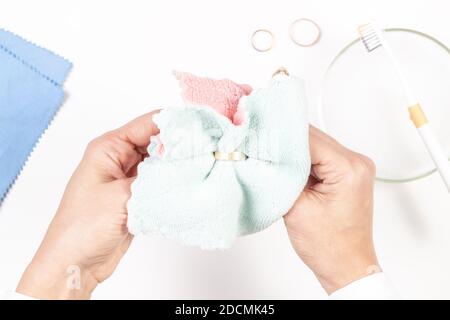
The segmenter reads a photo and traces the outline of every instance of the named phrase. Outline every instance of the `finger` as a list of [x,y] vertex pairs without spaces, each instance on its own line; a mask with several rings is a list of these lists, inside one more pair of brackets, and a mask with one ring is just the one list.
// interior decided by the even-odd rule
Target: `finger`
[[323,164],[338,157],[342,157],[343,152],[345,148],[334,139],[319,129],[311,125],[310,126],[309,134],[310,140],[310,146],[311,160],[313,165],[319,164]]
[[348,159],[351,152],[331,137],[314,126],[310,126],[310,149],[312,168],[311,173],[320,181],[330,183],[337,180],[345,173],[348,168]]
[[150,137],[158,133],[158,129],[156,125],[153,121],[153,115],[160,110],[157,110],[139,117],[120,128],[106,133],[90,142],[85,153],[84,162],[84,169],[93,171],[96,176],[103,182],[108,182],[117,179],[125,178],[135,174],[135,168],[143,159],[147,154],[146,148],[150,142]]
[[144,158],[142,155],[141,161],[140,161],[130,168],[127,173],[126,172],[127,177],[136,177],[138,172],[138,168],[137,170],[139,164]]
[[311,175],[309,176],[304,188],[305,189],[309,189],[311,188],[318,183],[319,183],[319,181],[311,172]]
[[130,178],[123,178],[112,181],[108,184],[107,188],[109,188],[108,191],[111,197],[109,199],[114,208],[121,208],[122,212],[127,213],[127,203],[131,196],[131,185],[135,179],[135,177]]
[[116,130],[116,131],[120,138],[127,142],[128,142],[135,146],[137,150],[144,154],[146,153],[145,149],[148,145],[150,141],[150,137],[159,133],[159,130],[156,125],[153,121],[153,116],[160,111],[156,110],[151,112],[137,118],[120,128]]
[[128,228],[126,228],[127,233],[128,232],[127,235],[123,242],[120,244],[118,249],[120,253],[121,256],[123,256],[127,251],[131,244],[134,237],[133,235],[129,233],[128,230]]

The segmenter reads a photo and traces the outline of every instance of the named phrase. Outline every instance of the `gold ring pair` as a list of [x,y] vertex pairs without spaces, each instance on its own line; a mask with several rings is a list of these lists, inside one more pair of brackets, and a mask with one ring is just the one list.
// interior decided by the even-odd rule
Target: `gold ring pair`
[[[314,21],[310,19],[304,18],[300,18],[291,23],[289,30],[289,36],[294,43],[302,47],[309,47],[314,45],[320,40],[321,36],[321,30],[318,24]],[[256,50],[260,52],[265,52],[270,50],[274,47],[275,43],[275,36],[270,30],[266,29],[259,29],[254,31],[251,37],[251,41],[252,47]],[[312,41],[308,42],[303,42],[298,39],[295,35],[295,30],[300,24],[305,22],[310,24],[316,29],[317,33],[316,37]],[[256,43],[256,38],[261,35],[265,35],[270,37],[271,41],[265,46],[261,46]]]

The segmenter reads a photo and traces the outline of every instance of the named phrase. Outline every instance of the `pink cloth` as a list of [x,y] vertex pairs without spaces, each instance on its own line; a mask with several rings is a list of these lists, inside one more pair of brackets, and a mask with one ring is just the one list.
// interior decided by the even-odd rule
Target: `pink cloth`
[[[202,106],[209,106],[232,121],[233,125],[240,125],[244,120],[244,114],[238,108],[239,101],[242,96],[250,94],[252,90],[251,86],[244,84],[237,84],[230,80],[226,79],[216,80],[203,77],[198,77],[192,74],[188,73],[174,71],[175,76],[179,82],[180,86],[182,90],[181,94],[185,102]],[[151,156],[162,158],[165,150],[159,135],[151,137],[150,142],[154,147]]]
[[155,145],[155,148],[152,153],[153,156],[158,156],[156,157],[162,158],[162,157],[164,153],[164,146],[161,141],[160,136],[160,134],[153,136],[150,137],[150,143]]
[[185,101],[193,104],[210,106],[223,115],[230,119],[236,126],[243,122],[242,114],[238,110],[238,104],[241,97],[250,94],[253,88],[246,84],[239,84],[227,79],[216,80],[203,77],[198,77],[193,74],[175,71],[174,74],[179,81],[182,92],[182,96]]

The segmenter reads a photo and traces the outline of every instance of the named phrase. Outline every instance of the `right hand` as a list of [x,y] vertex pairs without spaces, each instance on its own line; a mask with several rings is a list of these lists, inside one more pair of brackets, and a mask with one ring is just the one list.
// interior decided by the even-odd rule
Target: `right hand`
[[376,271],[381,271],[378,265],[372,237],[373,193],[373,187],[375,172],[375,166],[369,158],[345,148],[332,138],[311,125],[310,130],[310,145],[312,165],[309,181],[292,208],[284,218],[290,240],[297,254],[314,273],[329,295],[333,292],[356,280]]

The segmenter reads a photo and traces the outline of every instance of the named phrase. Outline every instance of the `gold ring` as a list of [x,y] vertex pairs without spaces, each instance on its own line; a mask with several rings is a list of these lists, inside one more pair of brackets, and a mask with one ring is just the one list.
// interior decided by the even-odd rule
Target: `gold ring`
[[[320,40],[321,36],[321,30],[318,24],[314,21],[310,19],[304,18],[300,18],[291,23],[291,24],[289,28],[289,35],[292,41],[296,44],[302,47],[309,47],[314,45]],[[303,22],[307,22],[313,25],[317,30],[317,35],[315,39],[309,43],[303,43],[294,37],[294,28],[297,24]]]
[[230,161],[242,161],[247,159],[248,158],[244,153],[236,151],[229,153],[222,152],[218,151],[215,151],[213,154],[215,159],[217,160]]
[[288,71],[285,67],[281,67],[279,68],[273,73],[272,78],[273,78],[278,75],[281,74],[285,74],[283,75],[288,76],[290,75]]
[[[275,39],[275,38],[272,32],[266,29],[259,29],[255,31],[254,32],[251,37],[251,41],[252,47],[256,50],[260,52],[266,52],[272,49],[274,45]],[[265,47],[257,46],[255,43],[255,39],[256,35],[260,34],[264,34],[263,33],[267,34],[271,37],[271,41],[269,46]]]

